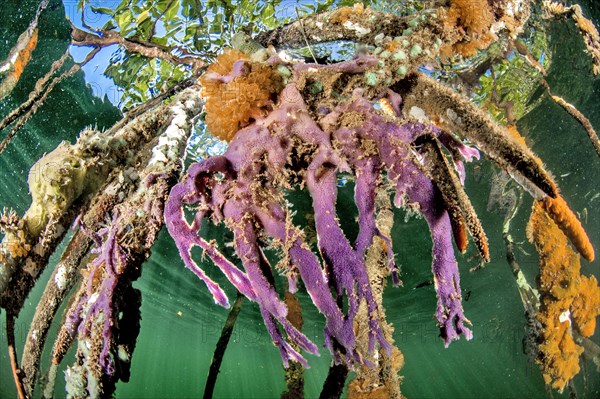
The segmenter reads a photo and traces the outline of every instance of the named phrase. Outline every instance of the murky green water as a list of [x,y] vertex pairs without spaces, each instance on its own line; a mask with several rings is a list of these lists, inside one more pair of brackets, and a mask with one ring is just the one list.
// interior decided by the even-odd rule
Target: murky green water
[[[496,168],[486,160],[469,167],[466,187],[490,240],[492,261],[485,269],[471,273],[467,270],[475,264],[468,254],[459,257],[465,312],[474,325],[474,341],[456,341],[446,350],[439,338],[433,317],[436,301],[433,285],[415,288],[430,278],[430,241],[424,220],[412,218],[405,222],[404,212],[397,212],[393,241],[402,269],[403,287],[387,289],[385,298],[388,320],[395,325],[394,339],[406,358],[402,391],[408,398],[542,398],[547,396],[538,366],[529,363],[522,350],[525,322],[522,305],[505,254],[501,233],[502,215],[486,212],[489,181]],[[203,285],[182,265],[172,239],[163,231],[150,259],[144,266],[142,276],[134,285],[143,292],[142,327],[132,365],[131,383],[118,385],[117,398],[189,398],[201,396],[215,344],[228,311],[216,306]],[[83,127],[90,124],[111,125],[117,118],[117,110],[93,97],[79,74],[60,85],[0,159],[0,204],[22,213],[30,203],[25,182],[28,168],[44,153],[51,150],[62,140],[73,140]],[[519,128],[556,178],[571,208],[584,215],[584,223],[596,250],[600,252],[600,163],[583,129],[559,106],[547,99],[520,121]],[[223,363],[215,392],[218,398],[276,398],[285,389],[280,358],[263,325],[257,306],[245,302]],[[548,79],[553,91],[575,105],[600,129],[600,79],[592,78],[590,63],[579,35],[571,23],[550,24],[550,45],[554,60]],[[68,27],[63,18],[64,11],[58,7],[45,14],[41,23],[40,42],[16,92],[0,104],[0,118],[24,100],[38,77],[65,51],[68,41]],[[4,57],[20,32],[27,26],[37,1],[2,1],[0,19],[0,58]],[[527,198],[512,226],[515,240],[523,251],[517,251],[518,260],[530,281],[535,281],[538,260],[533,247],[526,242],[525,231],[531,200]],[[309,356],[311,369],[306,372],[306,398],[318,397],[330,362],[330,355],[323,349],[320,357]],[[591,398],[600,396],[600,377],[594,365],[589,361],[575,380],[579,396]],[[302,296],[305,315],[304,332],[318,344],[322,344],[323,319],[310,304],[306,295]],[[6,337],[0,333],[0,398],[15,397],[6,351]],[[26,304],[17,323],[18,351],[22,347],[37,299],[42,289],[39,285]],[[598,24],[600,20],[600,7],[595,0],[584,2],[587,14]],[[339,207],[343,213],[352,199],[351,186],[340,194]],[[591,264],[582,261],[582,273],[599,276],[599,260]],[[213,278],[227,287],[225,280],[207,261],[203,265]],[[302,198],[295,198],[298,207],[306,206]],[[213,230],[206,233],[218,237],[222,232]],[[60,385],[57,389],[60,398],[63,391]],[[593,340],[600,343],[597,332]],[[0,331],[4,331],[3,316]]]

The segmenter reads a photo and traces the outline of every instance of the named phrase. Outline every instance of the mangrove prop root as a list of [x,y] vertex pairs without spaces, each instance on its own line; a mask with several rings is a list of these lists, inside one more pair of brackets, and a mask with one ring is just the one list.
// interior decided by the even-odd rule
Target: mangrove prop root
[[28,396],[32,396],[33,391],[39,368],[42,353],[49,329],[59,306],[75,283],[75,273],[79,266],[81,260],[92,245],[80,230],[69,244],[66,254],[72,255],[65,259],[63,255],[59,266],[55,269],[36,310],[26,341],[21,362],[24,373],[24,386]]
[[[291,362],[288,368],[284,370],[287,390],[281,394],[281,399],[299,399],[304,398],[304,367],[298,362]],[[303,325],[302,308],[299,300],[295,295],[289,292],[289,286],[284,295],[286,306],[288,310],[287,318],[294,327],[300,331],[302,330]]]
[[583,126],[586,131],[593,146],[598,156],[600,156],[600,140],[595,130],[588,119],[574,106],[566,101],[562,97],[551,95],[551,97],[555,102],[561,106]]
[[572,104],[568,102],[563,98],[559,96],[553,94],[549,84],[543,76],[540,80],[542,85],[546,89],[547,93],[553,101],[559,105],[564,109],[583,126],[598,156],[600,156],[600,140],[596,132],[588,118]]
[[16,44],[10,51],[6,60],[0,63],[0,71],[4,76],[0,78],[0,99],[2,99],[11,93],[19,81],[25,68],[30,61],[32,53],[36,48],[38,40],[38,21],[41,14],[47,6],[49,0],[42,0],[38,6],[34,17],[27,28],[19,37]]
[[22,370],[18,366],[17,356],[15,344],[14,317],[6,311],[6,330],[8,353],[9,359],[14,380],[19,399],[27,399],[25,392],[22,381]]
[[516,247],[510,227],[512,221],[517,214],[523,201],[523,191],[517,187],[511,187],[511,180],[509,174],[499,170],[491,179],[491,189],[488,199],[487,210],[504,213],[504,219],[502,227],[502,235],[506,249],[506,258],[515,279],[516,285],[523,305],[526,322],[526,331],[523,340],[523,350],[532,364],[538,356],[538,341],[542,331],[542,325],[537,319],[537,315],[540,305],[540,299],[538,291],[530,285],[518,262],[515,252]]
[[448,208],[448,212],[453,226],[455,240],[462,253],[466,248],[466,234],[463,232],[466,227],[474,238],[475,243],[484,261],[488,262],[490,258],[489,249],[487,238],[475,211],[459,179],[450,168],[448,163],[434,137],[430,136],[424,136],[417,142],[420,147],[420,152],[428,158],[428,175],[436,185],[440,191]]
[[342,394],[347,376],[348,376],[349,370],[347,366],[343,364],[332,364],[329,369],[327,376],[324,382],[322,390],[320,394],[319,399],[339,399]]
[[[435,116],[446,129],[460,134],[472,141],[474,145],[485,153],[507,171],[531,194],[536,198],[542,198],[546,195],[556,198],[557,192],[556,184],[532,151],[524,145],[516,141],[507,133],[506,129],[496,124],[489,115],[450,89],[421,73],[414,73],[407,78],[408,85],[404,84],[398,86],[399,92],[404,97],[403,107],[406,113],[417,113],[422,110],[428,115]],[[514,169],[517,164],[523,165],[519,170]]]
[[155,139],[157,134],[165,130],[169,124],[171,117],[170,106],[166,104],[158,104],[116,130],[103,133],[90,130],[83,130],[75,144],[62,143],[59,147],[38,161],[31,169],[28,180],[33,199],[32,205],[22,218],[25,226],[12,234],[6,234],[0,245],[0,305],[16,315],[19,311],[37,278],[44,269],[50,256],[85,204],[89,203],[89,195],[95,193],[105,180],[110,169],[119,168],[124,171],[133,165],[142,149]]
[[43,90],[36,99],[31,106],[20,118],[13,126],[7,135],[2,140],[0,143],[0,154],[7,148],[19,131],[29,119],[45,101],[55,86],[63,80],[72,76],[80,70],[81,68],[87,61],[81,64],[75,64],[69,69],[53,79]]
[[118,380],[126,381],[129,377],[129,365],[139,327],[139,312],[128,298],[139,296],[131,287],[132,282],[138,278],[141,272],[141,265],[149,255],[150,250],[163,223],[164,203],[181,170],[181,158],[192,128],[192,120],[200,111],[202,104],[196,87],[191,87],[176,95],[170,104],[164,106],[166,125],[157,139],[151,141],[140,154],[140,164],[146,166],[138,170],[135,188],[122,203],[110,210],[111,222],[96,232],[94,253],[98,255],[87,264],[78,294],[68,312],[67,322],[61,331],[67,344],[71,336],[77,335],[78,348],[76,361],[68,370],[66,374],[68,397],[79,397],[83,394],[95,397],[110,395]]
[[35,88],[29,95],[27,101],[22,104],[16,109],[10,112],[0,123],[0,131],[11,124],[25,113],[29,111],[43,94],[44,90],[52,77],[57,70],[61,69],[64,64],[70,55],[67,50],[59,59],[53,62],[50,71],[36,82]]
[[[22,367],[25,373],[24,383],[25,389],[29,396],[32,396],[33,389],[43,348],[46,341],[47,333],[59,307],[74,284],[82,261],[91,247],[93,242],[90,232],[98,230],[106,218],[108,212],[116,206],[124,194],[130,191],[135,181],[130,178],[118,179],[123,173],[118,170],[113,172],[91,202],[92,206],[80,219],[78,229],[69,243],[59,262],[56,266],[48,282],[36,309],[26,340],[22,360]],[[130,171],[125,175],[135,177],[134,172]]]
[[81,309],[80,302],[86,292],[86,288],[82,283],[77,291],[73,296],[61,320],[59,331],[55,339],[52,350],[51,360],[53,365],[57,366],[61,363],[71,346],[76,337],[77,326],[81,321]]
[[217,380],[221,364],[239,314],[245,297],[238,292],[236,298],[224,324],[221,334],[217,343],[215,349],[210,365],[203,396],[204,399],[212,399],[214,390]]
[[[392,399],[399,399],[403,397],[400,391],[400,380],[398,373],[404,362],[402,354],[396,347],[392,347],[391,354],[381,348],[375,356],[369,360],[373,363],[374,367],[363,366],[356,368],[356,377],[348,384],[348,398],[373,398],[384,397]],[[379,306],[379,313],[378,317],[382,326],[385,338],[390,344],[394,343],[392,337],[393,327],[386,322],[385,313],[383,306],[383,292],[390,272],[387,265],[388,259],[387,242],[376,236],[366,254],[366,265],[370,283],[373,290],[375,299]],[[388,192],[383,190],[378,193],[376,200],[377,216],[377,226],[384,235],[390,236],[393,223],[393,212]],[[368,331],[368,325],[369,315],[363,303],[355,320],[355,327],[358,344],[364,348],[368,347],[368,334],[361,334],[360,331]]]

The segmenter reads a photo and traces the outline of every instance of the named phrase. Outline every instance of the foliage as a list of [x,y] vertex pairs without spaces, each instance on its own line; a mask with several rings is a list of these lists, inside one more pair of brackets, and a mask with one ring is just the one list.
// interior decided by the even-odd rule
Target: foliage
[[[321,0],[317,1],[295,0],[263,0],[259,1],[245,0],[122,0],[116,8],[97,7],[84,0],[80,0],[78,6],[85,16],[90,13],[101,14],[106,22],[101,26],[90,27],[94,29],[114,29],[126,38],[147,42],[173,50],[176,54],[189,54],[196,55],[208,61],[213,60],[222,48],[228,45],[233,34],[241,30],[253,33],[274,28],[279,25],[293,21],[305,15],[324,11],[334,7],[353,5],[357,0]],[[176,66],[163,60],[149,62],[143,57],[118,49],[112,54],[108,68],[104,71],[123,91],[120,107],[124,109],[128,109],[149,99],[164,87],[168,87],[188,77],[191,73],[189,69],[183,66]],[[422,8],[417,1],[408,0],[399,2],[380,1],[380,8],[395,13]],[[375,2],[371,0],[362,1],[366,6]]]
[[[507,57],[493,66],[493,70],[489,70],[486,74],[482,75],[479,81],[480,85],[475,90],[475,100],[497,120],[505,125],[508,121],[505,114],[505,110],[497,105],[511,102],[513,108],[514,116],[517,120],[521,118],[537,105],[540,99],[534,100],[533,96],[538,88],[541,75],[540,71],[530,64],[524,56],[514,50],[509,53]],[[525,44],[531,54],[546,70],[551,62],[551,55],[548,50],[547,36],[545,31],[536,30]]]

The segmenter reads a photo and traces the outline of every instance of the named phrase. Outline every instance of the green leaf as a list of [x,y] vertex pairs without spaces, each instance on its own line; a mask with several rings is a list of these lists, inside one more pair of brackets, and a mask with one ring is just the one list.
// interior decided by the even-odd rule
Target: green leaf
[[109,8],[101,7],[97,7],[91,6],[91,10],[95,13],[102,14],[104,14],[112,16],[113,14],[113,10]]
[[102,29],[105,30],[111,30],[115,28],[116,26],[114,22],[115,21],[111,19],[106,22]]
[[177,16],[179,9],[179,1],[173,1],[171,5],[167,11],[165,12],[164,17],[167,20],[173,19]]
[[141,24],[150,18],[150,11],[148,10],[146,10],[144,11],[136,17],[136,24]]
[[275,11],[273,5],[270,4],[263,8],[260,14],[263,19],[272,19],[275,13]]
[[133,20],[133,15],[131,10],[127,9],[128,10],[124,10],[121,14],[115,15],[115,21],[116,21],[120,31],[122,35],[126,35]]

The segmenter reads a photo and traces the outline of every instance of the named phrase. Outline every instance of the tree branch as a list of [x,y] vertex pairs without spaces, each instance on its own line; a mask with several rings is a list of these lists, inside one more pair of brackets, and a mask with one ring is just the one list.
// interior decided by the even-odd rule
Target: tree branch
[[9,358],[14,379],[19,399],[26,399],[26,397],[21,379],[21,375],[22,371],[18,368],[17,356],[15,346],[14,323],[14,317],[10,313],[6,312],[6,332]]
[[182,57],[176,56],[170,53],[170,48],[149,42],[122,37],[118,32],[110,30],[101,31],[97,34],[82,30],[71,24],[72,44],[78,46],[106,47],[117,43],[130,52],[139,54],[146,57],[163,59],[177,65],[189,65],[196,70],[200,70],[206,65],[201,59],[190,56]]
[[255,40],[265,47],[271,45],[275,47],[294,48],[307,46],[307,41],[311,44],[343,40],[353,41],[368,44],[376,44],[378,36],[401,36],[403,31],[408,28],[408,21],[414,17],[401,17],[364,8],[360,3],[351,8],[347,7],[303,17],[291,23],[270,31],[260,33]]

